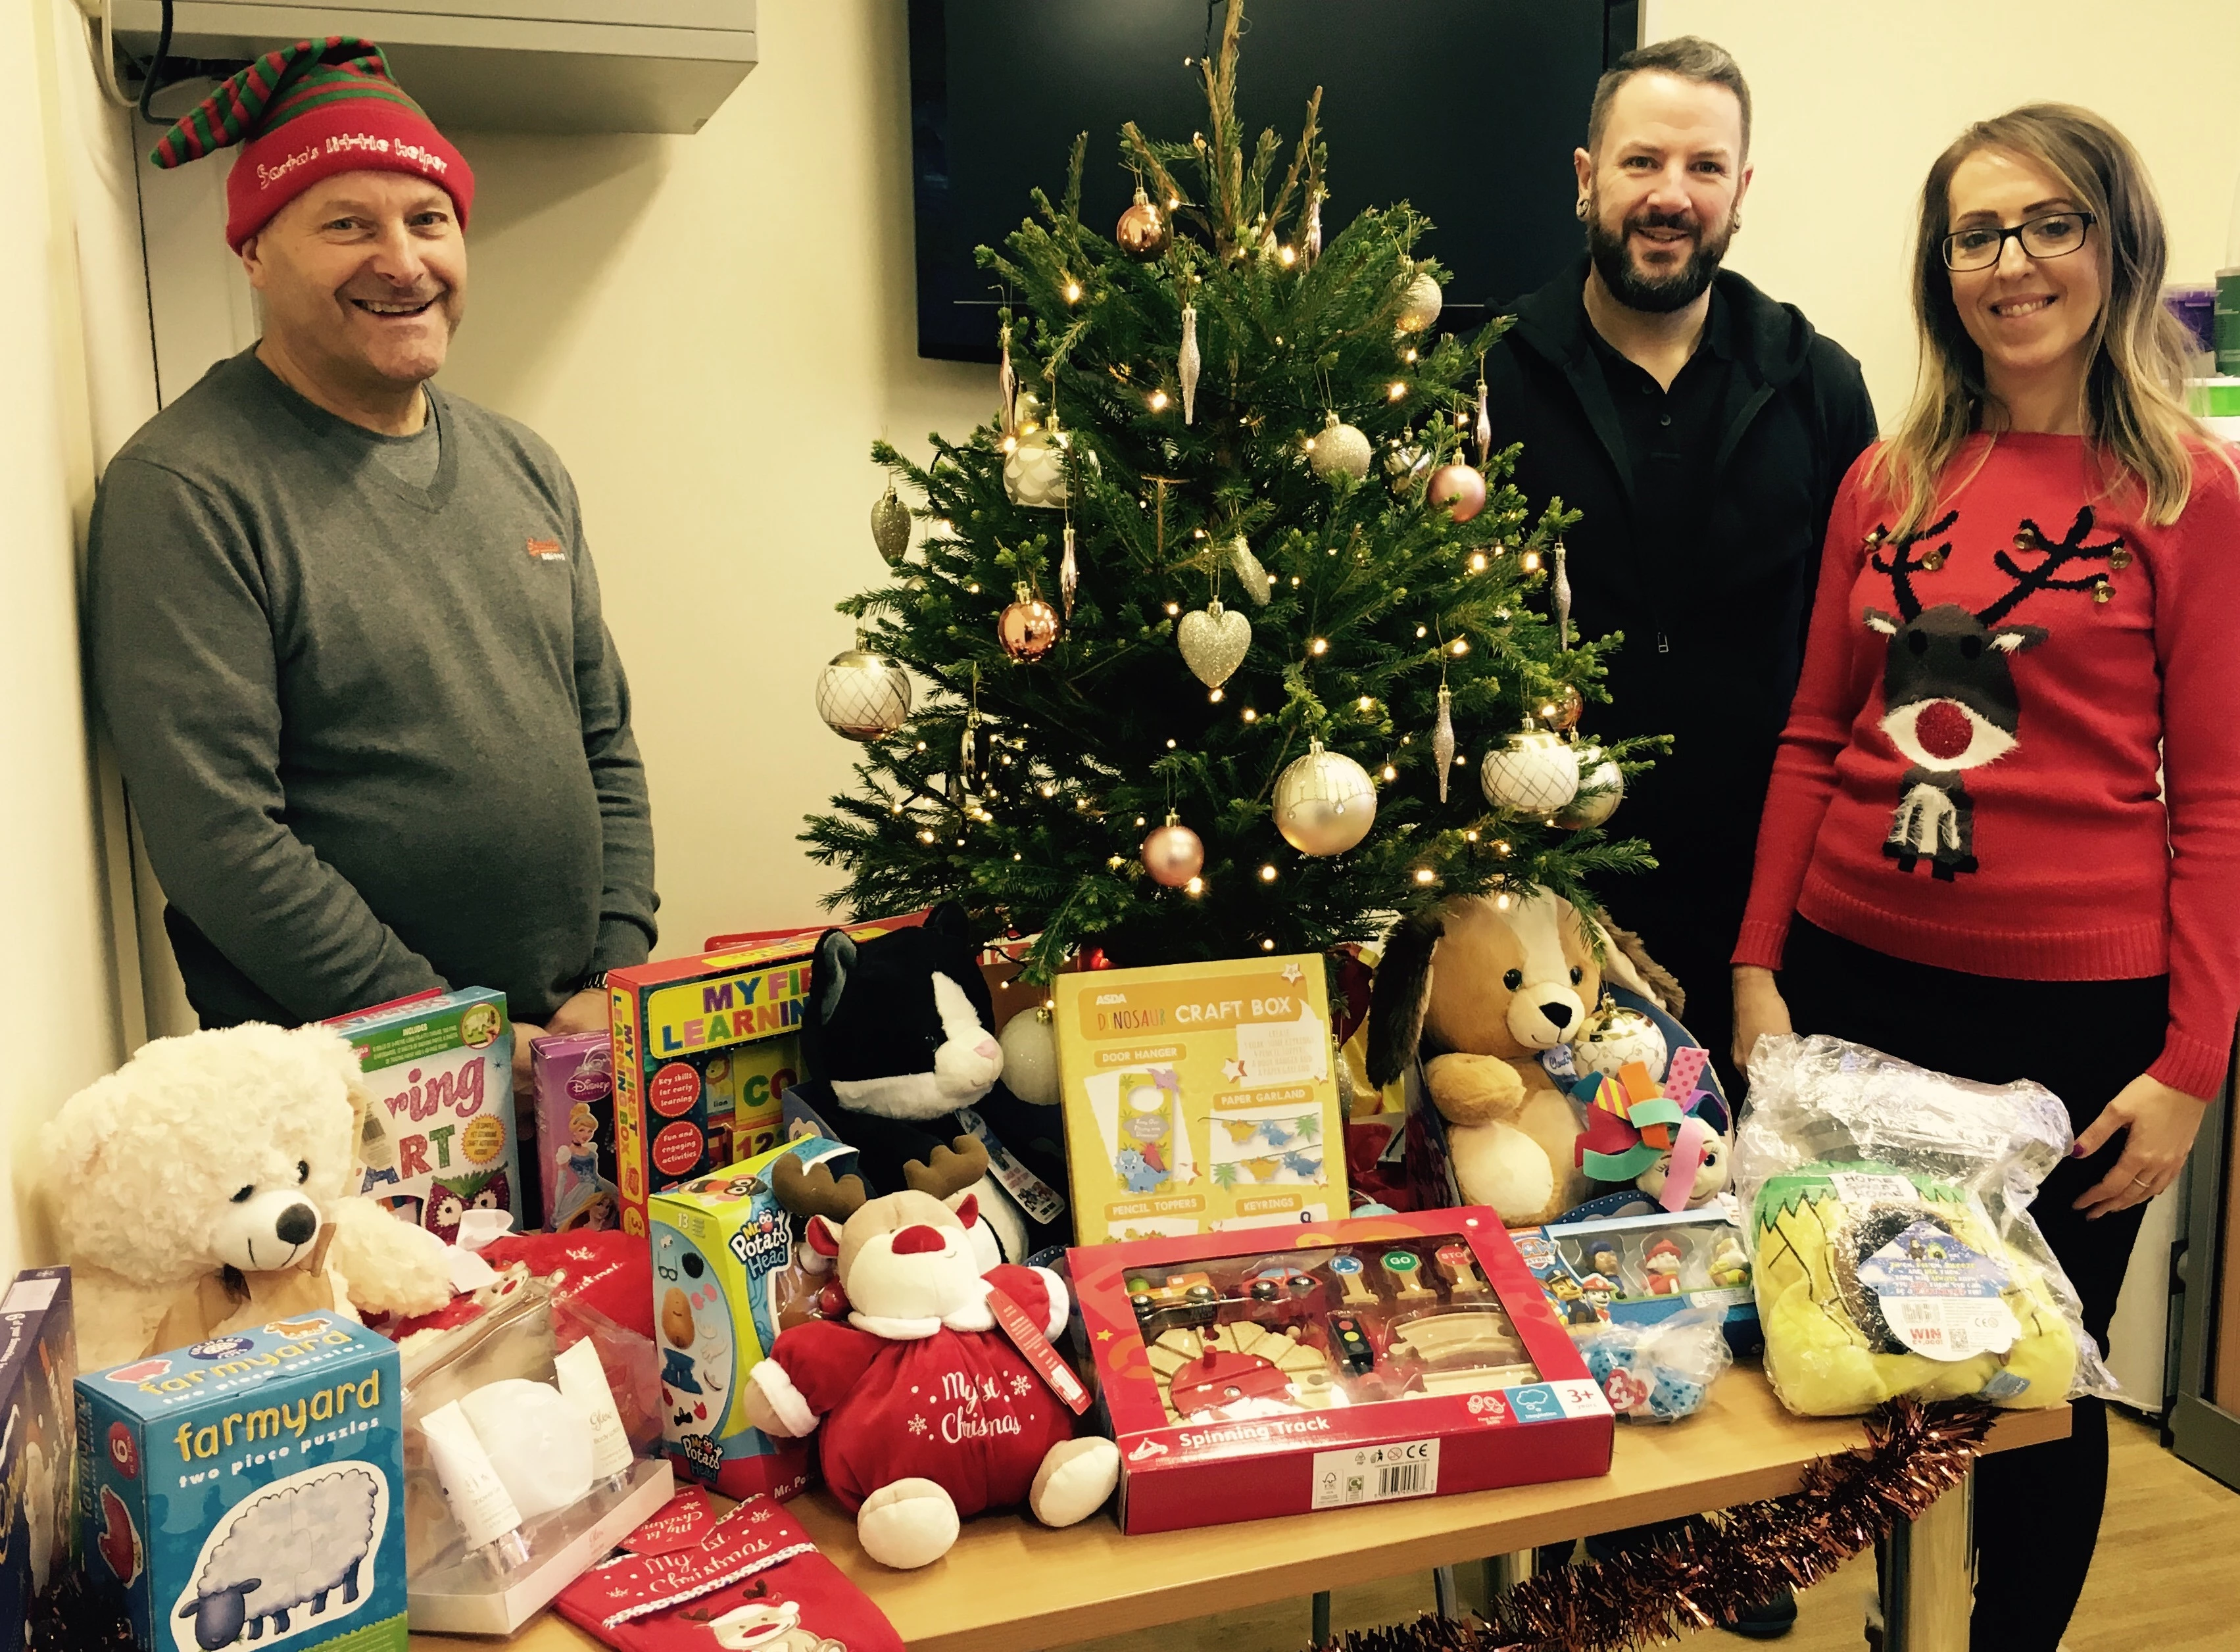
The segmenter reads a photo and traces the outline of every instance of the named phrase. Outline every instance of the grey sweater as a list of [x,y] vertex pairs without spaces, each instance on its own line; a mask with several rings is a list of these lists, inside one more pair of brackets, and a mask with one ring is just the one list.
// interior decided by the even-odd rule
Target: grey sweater
[[250,351],[223,363],[139,431],[107,469],[92,518],[87,603],[93,681],[153,864],[172,905],[165,916],[191,1002],[206,1026],[323,1018],[432,987],[477,984],[504,990],[516,1016],[541,1023],[589,972],[644,961],[656,935],[650,813],[622,666],[605,626],[573,484],[552,450],[521,425],[429,386],[442,435],[433,483],[417,489],[382,460],[383,438],[315,407],[279,381]]

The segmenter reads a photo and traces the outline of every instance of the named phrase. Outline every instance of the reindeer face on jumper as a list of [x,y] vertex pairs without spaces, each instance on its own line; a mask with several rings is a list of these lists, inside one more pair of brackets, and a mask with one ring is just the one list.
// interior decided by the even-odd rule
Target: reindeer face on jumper
[[[2058,545],[2026,519],[2014,535],[2014,551],[2002,548],[1990,559],[2010,586],[1982,610],[1951,603],[1923,604],[1914,578],[1940,570],[1952,550],[1949,539],[1917,556],[1916,547],[1947,533],[1959,519],[1956,510],[1915,533],[1893,536],[1879,527],[1869,537],[1870,566],[1890,579],[1897,612],[1867,605],[1861,617],[1870,629],[1887,638],[1881,729],[1909,765],[1883,852],[1908,874],[1924,858],[1939,881],[1978,869],[1974,847],[1975,802],[1961,777],[2016,750],[2022,738],[2022,699],[2013,674],[2013,658],[2047,642],[2051,633],[2044,625],[2013,623],[2010,616],[2023,601],[2039,591],[2090,592],[2106,601],[2108,574],[2096,570],[2063,576],[2058,571],[2073,563],[2100,562],[2118,570],[2130,559],[2121,536],[2088,545],[2094,516],[2087,506]],[[2013,551],[2037,552],[2042,559],[2025,570]]]

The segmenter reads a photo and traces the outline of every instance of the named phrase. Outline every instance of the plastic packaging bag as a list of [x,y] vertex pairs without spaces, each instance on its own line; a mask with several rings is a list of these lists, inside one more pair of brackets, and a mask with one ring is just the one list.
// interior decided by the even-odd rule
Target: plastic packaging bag
[[2077,1295],[2027,1211],[2043,1178],[2070,1150],[2068,1111],[2047,1089],[2025,1081],[1997,1088],[1937,1074],[1837,1038],[1784,1036],[1761,1040],[1752,1057],[1750,1097],[1733,1155],[1737,1192],[1750,1218],[1755,1291],[1765,1340],[1765,1370],[1778,1396],[1795,1412],[1822,1416],[1863,1412],[1901,1393],[1928,1399],[1976,1396],[2006,1408],[2042,1408],[2084,1393],[2112,1397],[2117,1388],[2083,1327]]
[[1703,1405],[1712,1383],[1734,1361],[1724,1331],[1723,1307],[1688,1309],[1653,1323],[1611,1324],[1576,1337],[1590,1373],[1619,1416],[1645,1421],[1670,1422],[1690,1416]]

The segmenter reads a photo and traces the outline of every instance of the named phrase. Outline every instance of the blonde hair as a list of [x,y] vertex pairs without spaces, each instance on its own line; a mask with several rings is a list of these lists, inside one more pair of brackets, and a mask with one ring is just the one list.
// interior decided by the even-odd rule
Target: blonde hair
[[2189,347],[2183,330],[2160,302],[2168,251],[2162,215],[2145,168],[2130,141],[2098,115],[2072,105],[2037,103],[1970,126],[1940,155],[1928,175],[1921,197],[1911,281],[1922,363],[1916,396],[1898,430],[1876,451],[1866,476],[1901,500],[1897,532],[1910,532],[1931,514],[1949,466],[1997,403],[1986,386],[1982,356],[1958,316],[1941,248],[1950,228],[1950,183],[1961,163],[1980,150],[1995,148],[2031,163],[2056,179],[2081,210],[2090,213],[2101,241],[2101,303],[2089,341],[2093,355],[2084,383],[2083,428],[2117,486],[2129,478],[2143,489],[2147,519],[2163,525],[2177,520],[2187,504],[2192,481],[2192,444],[2207,439],[2203,429],[2185,410],[2184,381]]

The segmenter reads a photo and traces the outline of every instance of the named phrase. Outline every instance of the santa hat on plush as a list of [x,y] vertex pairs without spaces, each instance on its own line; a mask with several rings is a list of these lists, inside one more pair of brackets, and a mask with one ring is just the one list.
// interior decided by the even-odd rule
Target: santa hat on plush
[[229,179],[227,240],[236,251],[297,196],[327,177],[355,170],[390,170],[426,177],[450,194],[463,230],[470,212],[475,181],[468,163],[394,80],[379,47],[353,37],[332,37],[270,52],[232,77],[173,126],[150,154],[155,166],[172,169],[236,143],[242,147]]

